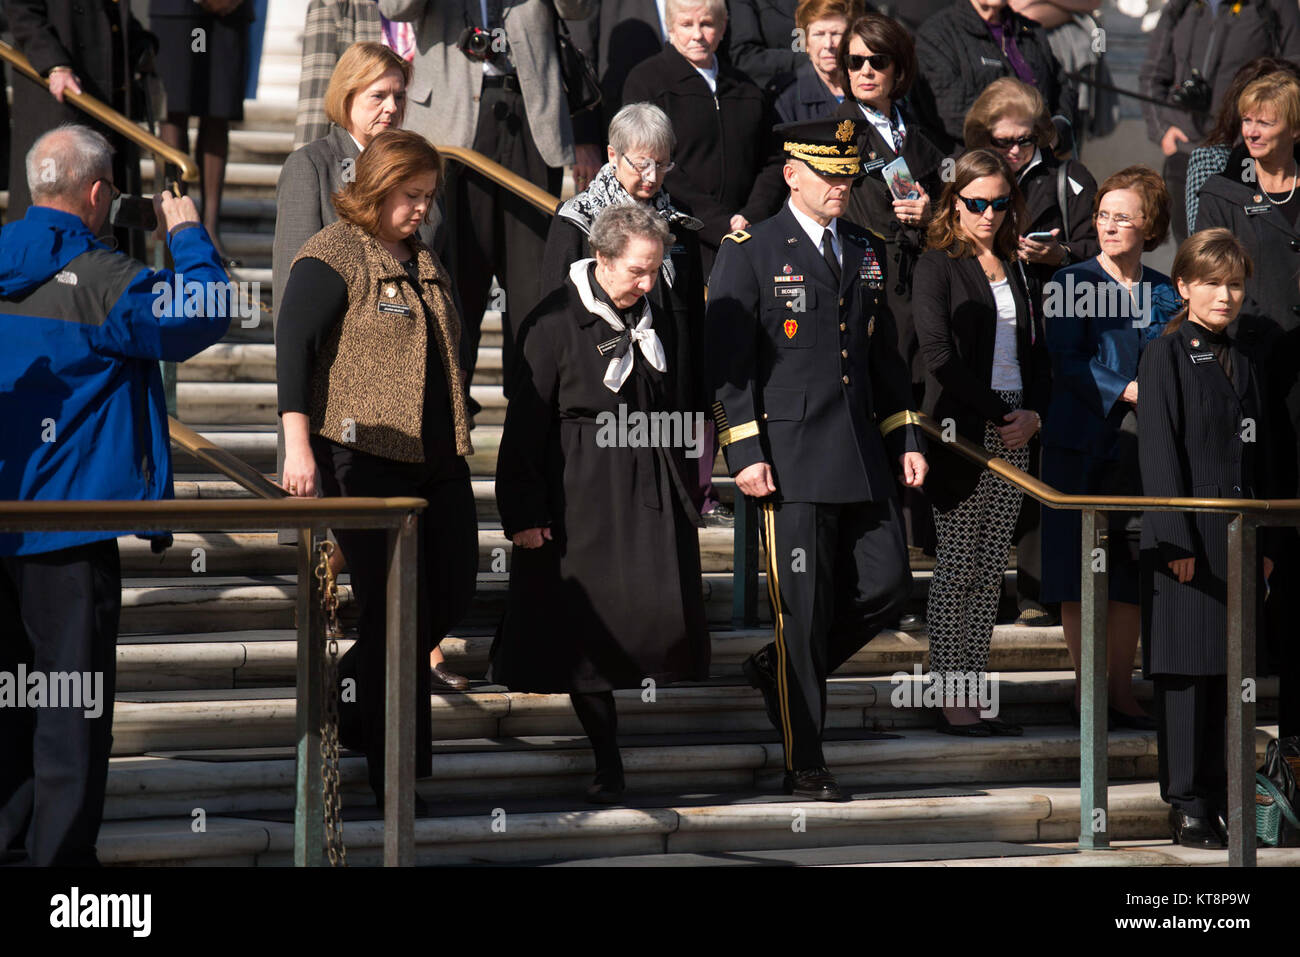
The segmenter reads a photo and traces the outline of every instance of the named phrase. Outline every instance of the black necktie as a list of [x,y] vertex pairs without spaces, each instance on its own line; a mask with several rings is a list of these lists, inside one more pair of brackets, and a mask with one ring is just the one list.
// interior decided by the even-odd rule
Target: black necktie
[[841,269],[833,248],[833,235],[830,229],[826,228],[824,231],[822,243],[824,258],[834,277],[838,286],[841,276]]

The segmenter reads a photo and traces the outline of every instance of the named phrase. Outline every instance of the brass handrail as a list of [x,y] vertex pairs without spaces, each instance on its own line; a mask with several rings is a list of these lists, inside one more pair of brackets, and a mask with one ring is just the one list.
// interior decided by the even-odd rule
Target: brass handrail
[[[160,156],[180,169],[182,179],[186,182],[197,182],[199,178],[199,169],[194,159],[136,125],[121,113],[89,94],[67,91],[64,95],[65,100],[147,151]],[[48,80],[40,75],[32,66],[28,58],[14,46],[0,41],[0,56],[28,78],[48,89]]]
[[439,145],[437,149],[444,155],[485,176],[529,202],[548,215],[554,215],[561,201],[559,199],[500,164],[473,150],[460,147]]
[[228,451],[216,446],[200,434],[173,417],[168,418],[171,441],[205,464],[223,474],[262,499],[276,499],[286,497],[288,493],[265,477],[262,473]]
[[946,446],[955,449],[980,466],[986,467],[1044,505],[1056,508],[1122,510],[1153,510],[1157,511],[1184,510],[1241,513],[1300,512],[1300,499],[1241,499],[1139,496],[1103,496],[1070,494],[1061,492],[960,435],[946,436],[940,425],[924,413],[910,412],[906,419]]

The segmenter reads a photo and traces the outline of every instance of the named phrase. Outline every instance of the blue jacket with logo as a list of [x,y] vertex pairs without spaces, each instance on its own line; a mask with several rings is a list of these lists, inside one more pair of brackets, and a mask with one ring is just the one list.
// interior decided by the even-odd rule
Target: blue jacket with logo
[[[223,293],[176,303],[171,293],[177,274],[207,290],[228,280],[203,226],[182,228],[168,239],[176,270],[154,271],[104,245],[77,216],[48,207],[32,206],[24,218],[0,230],[0,500],[153,500],[173,498],[172,467],[160,360],[181,362],[221,339],[227,330],[229,297]],[[125,531],[0,533],[0,555],[36,554],[115,537]]]

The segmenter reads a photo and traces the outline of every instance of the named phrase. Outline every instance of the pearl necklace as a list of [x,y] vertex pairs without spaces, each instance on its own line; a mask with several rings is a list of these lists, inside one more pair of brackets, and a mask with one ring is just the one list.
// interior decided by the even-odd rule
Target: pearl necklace
[[1273,205],[1283,206],[1290,202],[1294,196],[1297,188],[1297,184],[1300,180],[1300,165],[1293,160],[1292,186],[1285,200],[1279,201],[1274,200],[1268,190],[1263,190],[1262,183],[1261,185],[1265,198]]

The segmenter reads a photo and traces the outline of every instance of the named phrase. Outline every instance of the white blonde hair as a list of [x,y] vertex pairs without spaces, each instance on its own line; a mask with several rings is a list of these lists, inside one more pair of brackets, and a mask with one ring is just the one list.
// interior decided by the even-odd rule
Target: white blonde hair
[[703,6],[715,19],[720,26],[726,23],[728,16],[728,12],[725,0],[665,0],[665,20],[670,31],[677,14],[681,11]]

